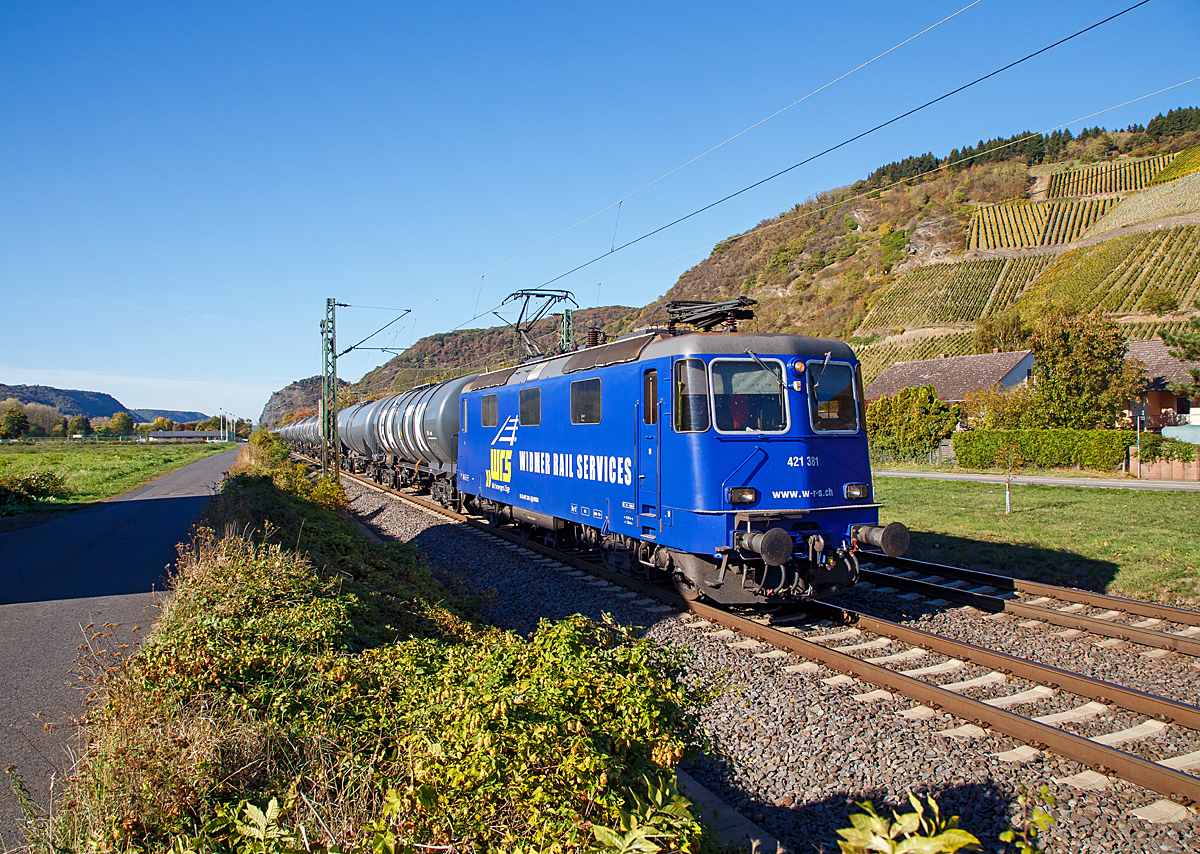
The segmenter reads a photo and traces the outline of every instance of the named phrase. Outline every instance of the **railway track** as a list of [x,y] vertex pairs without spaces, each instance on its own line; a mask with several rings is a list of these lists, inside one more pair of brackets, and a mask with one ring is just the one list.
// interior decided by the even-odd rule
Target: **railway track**
[[[881,553],[863,552],[865,559],[894,571],[862,570],[861,579],[873,585],[910,591],[933,599],[947,600],[992,613],[1007,613],[1013,616],[1141,645],[1151,649],[1176,652],[1200,658],[1200,612],[985,573],[961,568],[904,558],[891,558]],[[1037,596],[1031,601],[1017,599],[1021,594]],[[1099,613],[1083,613],[1091,608]]]
[[[825,667],[878,688],[880,699],[900,694],[921,704],[901,714],[907,717],[929,717],[939,708],[967,722],[961,729],[966,737],[990,729],[1024,743],[1011,752],[1010,761],[1025,761],[1044,748],[1102,774],[1115,776],[1177,800],[1200,804],[1200,778],[1187,772],[1200,769],[1200,750],[1153,761],[1118,748],[1175,725],[1200,734],[1200,708],[1184,703],[823,602],[808,602],[771,615],[744,616],[683,598],[677,592],[609,571],[585,554],[554,548],[449,509],[405,491],[384,487],[357,474],[342,473],[359,483],[631,591],[693,616],[695,627],[713,626],[717,633],[736,633],[746,639],[736,645],[748,649],[772,646],[762,657],[792,653],[811,663],[795,665],[796,669]],[[932,575],[945,579],[953,568],[904,562],[897,573],[871,573],[872,583],[930,592],[940,598],[995,612],[1042,606],[1026,605],[1002,595],[1020,592],[1088,597],[1085,606],[1104,607],[1113,598],[961,570],[968,577],[955,579],[990,587],[997,595],[942,585],[907,574]],[[1063,729],[1065,723],[1085,721],[1116,709],[1146,719],[1133,727],[1088,738]],[[1187,626],[1200,626],[1200,614],[1131,600],[1118,600],[1126,606],[1120,613]],[[1083,701],[1078,705],[1050,715],[1026,716],[1010,710],[1061,693]],[[1030,689],[980,700],[965,694],[1011,681],[1030,682]],[[1156,649],[1188,651],[1193,636],[1154,631],[1163,637]],[[930,681],[973,665],[988,671],[979,677],[953,682]],[[1124,631],[1148,626],[1129,626],[1090,616],[1103,628]],[[813,622],[846,627],[827,633],[813,632]],[[909,665],[932,654],[945,660],[916,667]],[[1064,617],[1083,623],[1077,614]]]

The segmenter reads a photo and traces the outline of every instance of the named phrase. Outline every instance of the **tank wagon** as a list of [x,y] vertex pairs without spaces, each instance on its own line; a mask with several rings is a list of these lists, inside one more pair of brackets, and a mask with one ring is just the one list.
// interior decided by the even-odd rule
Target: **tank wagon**
[[[339,432],[346,466],[386,485],[424,487],[440,504],[468,510],[553,542],[574,542],[599,551],[610,568],[635,575],[672,579],[685,596],[738,605],[808,598],[852,586],[858,579],[858,546],[868,544],[897,557],[908,548],[908,530],[898,522],[881,528],[872,490],[860,367],[849,345],[835,340],[769,333],[686,332],[659,329],[511,368],[422,387],[339,411]],[[281,428],[282,439],[299,448],[319,447],[316,417]]]

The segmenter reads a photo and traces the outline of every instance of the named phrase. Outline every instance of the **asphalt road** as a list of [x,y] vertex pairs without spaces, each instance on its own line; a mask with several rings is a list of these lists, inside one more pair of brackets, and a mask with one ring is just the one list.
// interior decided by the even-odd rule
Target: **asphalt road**
[[[0,533],[0,743],[0,770],[15,764],[36,801],[44,805],[49,802],[52,778],[60,782],[71,764],[69,751],[75,747],[73,719],[82,709],[82,697],[68,670],[74,666],[82,644],[98,631],[114,635],[95,639],[105,648],[116,649],[119,642],[136,643],[155,618],[168,567],[176,557],[176,544],[186,540],[193,522],[236,457],[236,449],[210,456],[111,500],[31,528]],[[0,779],[0,850],[7,851],[24,843],[18,806],[6,779]],[[116,629],[102,629],[103,623],[118,624]],[[62,724],[47,732],[44,723]]]
[[[1131,478],[1104,478],[1013,475],[1012,485],[1045,485],[1164,491],[1200,491],[1200,483],[1193,481],[1140,480]],[[1005,483],[1005,475],[959,473],[955,472],[899,471],[882,470],[873,472],[875,477],[913,478],[949,481],[968,481],[992,483]]]

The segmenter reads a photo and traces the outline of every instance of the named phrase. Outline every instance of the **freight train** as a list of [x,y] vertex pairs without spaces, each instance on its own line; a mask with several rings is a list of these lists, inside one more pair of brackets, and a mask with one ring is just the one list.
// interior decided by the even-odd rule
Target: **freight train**
[[[858,580],[858,548],[866,544],[898,557],[908,547],[909,531],[897,521],[881,528],[872,488],[860,365],[850,347],[841,341],[785,334],[715,331],[719,322],[732,329],[745,300],[719,306],[685,305],[687,317],[702,330],[649,329],[609,342],[487,373],[431,384],[338,411],[338,427],[343,465],[384,485],[424,488],[439,504],[485,516],[495,525],[517,525],[525,535],[596,550],[611,569],[637,576],[673,580],[683,595],[733,606],[810,598],[848,588]],[[320,449],[319,421],[316,416],[278,428],[281,439],[300,450]]]

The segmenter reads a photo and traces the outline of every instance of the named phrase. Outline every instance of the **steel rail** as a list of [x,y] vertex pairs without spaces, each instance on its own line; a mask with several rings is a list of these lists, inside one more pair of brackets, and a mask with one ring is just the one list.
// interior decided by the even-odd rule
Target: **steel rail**
[[1124,687],[1099,679],[955,639],[932,633],[826,603],[820,603],[835,611],[845,614],[845,621],[878,635],[886,636],[910,645],[973,663],[1026,680],[1107,704],[1114,703],[1124,709],[1167,721],[1174,721],[1190,729],[1200,731],[1200,708],[1167,698]]
[[[584,559],[496,527],[349,472],[341,472],[357,482],[561,562],[669,605],[851,676],[996,731],[1030,745],[1042,747],[1102,772],[1109,771],[1121,778],[1159,793],[1200,802],[1200,778],[956,693],[763,624],[613,572]],[[825,612],[841,614],[844,620],[876,633],[935,651],[956,650],[957,656],[1039,682],[1025,673],[1053,674],[1054,679],[1040,680],[1080,696],[1119,703],[1130,711],[1152,710],[1143,713],[1200,730],[1200,709],[1159,697],[904,626],[821,602],[805,603]]]
[[985,594],[962,590],[932,582],[892,574],[860,569],[860,577],[874,584],[884,584],[920,593],[932,598],[939,597],[994,613],[1006,613],[1064,627],[1077,629],[1101,636],[1121,639],[1149,647],[1174,651],[1200,658],[1200,638],[1186,637],[1083,615],[1067,613],[1046,607],[1009,600]]
[[[716,608],[691,601],[688,605],[691,611],[713,622],[737,628],[741,632],[894,693],[899,693],[932,707],[939,707],[961,719],[988,727],[1025,743],[1046,748],[1089,767],[1113,772],[1117,776],[1161,794],[1182,796],[1193,802],[1200,801],[1200,778],[996,707],[823,646],[741,618],[733,618]],[[881,622],[859,614],[858,624],[867,626]],[[888,634],[881,626],[879,634]]]
[[1200,626],[1200,612],[1182,608],[1052,585],[1039,582],[902,557],[894,558],[875,551],[860,551],[862,557],[875,563],[900,569],[917,571],[944,577],[972,581],[1004,591],[1013,591],[1054,598],[1063,601],[1122,611],[1133,615],[1156,618],[1183,625]]

